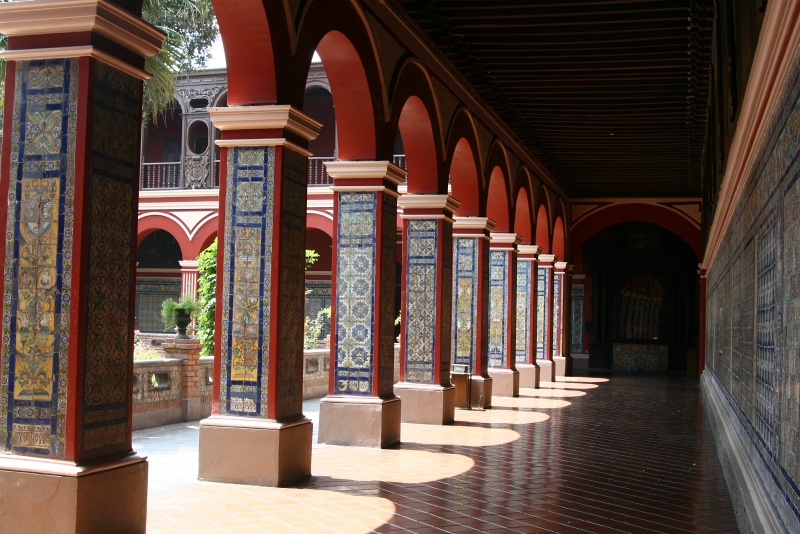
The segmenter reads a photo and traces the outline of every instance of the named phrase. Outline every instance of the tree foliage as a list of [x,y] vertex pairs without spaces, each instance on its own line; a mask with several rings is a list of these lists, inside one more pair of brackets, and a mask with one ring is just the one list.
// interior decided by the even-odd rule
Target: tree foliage
[[168,109],[174,98],[174,81],[176,75],[186,75],[204,67],[210,57],[210,50],[218,34],[218,28],[210,0],[144,0],[142,18],[163,31],[167,36],[161,51],[156,55],[147,59],[145,70],[154,77],[144,83],[143,113],[146,119],[156,120],[159,114]]
[[[162,48],[156,56],[146,59],[145,70],[154,77],[144,83],[144,98],[143,111],[145,119],[154,120],[170,106],[174,99],[174,80],[177,75],[187,75],[205,67],[210,55],[211,48],[219,32],[210,0],[144,0],[142,18],[163,31],[167,36]],[[5,62],[0,58],[0,107],[3,103],[5,72]],[[0,50],[6,50],[7,38],[0,34]],[[11,0],[0,0],[1,4]]]

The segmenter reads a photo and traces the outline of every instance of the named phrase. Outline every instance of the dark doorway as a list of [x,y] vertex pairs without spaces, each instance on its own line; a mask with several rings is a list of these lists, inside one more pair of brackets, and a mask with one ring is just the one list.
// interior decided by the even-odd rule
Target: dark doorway
[[658,226],[646,223],[625,223],[608,228],[587,242],[583,249],[587,274],[591,277],[592,291],[591,308],[592,324],[589,348],[589,368],[596,371],[667,373],[681,375],[695,375],[697,366],[696,358],[699,328],[699,315],[697,308],[698,275],[697,270],[698,259],[690,247],[676,235]]

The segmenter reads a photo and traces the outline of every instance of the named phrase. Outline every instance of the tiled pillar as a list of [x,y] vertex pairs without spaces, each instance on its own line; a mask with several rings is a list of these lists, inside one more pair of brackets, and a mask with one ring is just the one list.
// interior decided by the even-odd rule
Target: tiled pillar
[[492,232],[490,236],[489,338],[488,343],[489,365],[489,373],[493,380],[493,394],[499,396],[519,397],[519,372],[516,368],[515,350],[516,346],[516,320],[517,246],[522,239],[516,234]]
[[453,232],[453,340],[452,381],[456,388],[456,407],[466,407],[484,409],[491,407],[492,387],[493,380],[488,373],[488,314],[489,292],[489,235],[494,227],[494,222],[484,217],[455,217]]
[[138,193],[139,137],[144,56],[156,54],[164,35],[135,16],[105,2],[68,3],[32,1],[0,4],[0,32],[8,36],[4,129],[0,171],[0,219],[5,239],[0,246],[4,275],[1,280],[3,332],[0,347],[0,530],[10,532],[145,532],[148,465],[131,448],[134,260]]
[[564,350],[564,346],[565,332],[567,331],[566,316],[567,306],[564,297],[568,280],[567,272],[568,268],[567,262],[556,262],[554,265],[553,276],[552,321],[552,353],[556,376],[566,376],[567,364],[567,360]]
[[541,369],[541,381],[554,381],[556,376],[552,356],[553,339],[552,334],[552,316],[553,272],[556,257],[551,254],[539,254],[538,259],[536,287],[537,295],[537,320],[536,355],[537,363]]
[[184,260],[179,262],[182,276],[181,293],[182,296],[189,296],[193,298],[197,298],[198,284],[198,264],[197,260]]
[[404,171],[387,161],[336,161],[326,163],[327,172],[334,179],[336,235],[334,243],[333,289],[331,347],[331,379],[328,395],[321,400],[318,442],[331,444],[388,447],[400,441],[401,401],[394,393],[394,338],[397,187],[404,179]]
[[535,245],[518,245],[517,277],[516,321],[516,367],[519,372],[519,386],[525,388],[539,388],[541,369],[536,362],[536,344],[537,293],[536,289],[537,255],[541,252],[541,248]]
[[455,389],[450,380],[452,309],[452,214],[458,207],[458,201],[446,195],[424,195],[408,194],[400,197],[398,202],[403,211],[403,252],[401,358],[400,381],[395,387],[395,392],[401,399],[402,422],[446,424],[454,421]]
[[222,213],[219,248],[221,267],[218,273],[213,414],[201,422],[199,440],[199,478],[210,481],[275,486],[289,485],[310,475],[312,424],[302,413],[303,362],[304,244],[306,201],[306,164],[309,153],[302,147],[317,135],[320,125],[288,105],[218,107],[210,109],[214,125],[222,131],[223,139],[216,142],[221,148],[226,171],[220,191]]

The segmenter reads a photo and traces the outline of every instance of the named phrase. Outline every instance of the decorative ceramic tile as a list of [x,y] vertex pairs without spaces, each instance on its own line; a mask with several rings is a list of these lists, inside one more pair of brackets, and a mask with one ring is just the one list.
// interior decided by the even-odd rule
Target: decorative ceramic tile
[[572,353],[581,353],[583,350],[583,324],[584,286],[580,284],[573,284],[571,292],[571,334],[570,349]]
[[128,388],[133,357],[130,322],[133,275],[131,271],[135,221],[137,210],[135,199],[138,186],[139,163],[138,158],[141,82],[97,61],[95,67],[92,136],[92,171],[87,223],[89,227],[85,358],[82,437],[81,442],[83,451],[95,454],[106,451],[127,449],[130,431],[127,408],[131,401]]
[[65,426],[67,395],[67,350],[72,332],[70,328],[71,276],[72,243],[78,64],[73,59],[17,62],[11,138],[11,161],[4,275],[2,359],[0,363],[0,450],[22,454],[61,457],[65,454]]
[[531,363],[531,338],[532,330],[530,306],[534,304],[531,299],[533,286],[532,285],[531,273],[532,261],[520,260],[517,263],[516,312],[515,361],[519,364],[526,364]]
[[537,267],[537,304],[536,345],[536,357],[539,359],[545,359],[545,350],[546,344],[550,337],[547,327],[547,318],[550,311],[550,304],[547,298],[548,291],[549,269]]
[[800,75],[796,58],[774,115],[767,124],[756,161],[731,218],[732,222],[723,239],[707,281],[706,366],[705,374],[717,383],[730,404],[730,413],[756,473],[777,511],[786,531],[796,531],[800,525],[800,383],[800,273]]
[[651,372],[666,373],[668,370],[668,345],[642,344],[627,344],[615,343],[613,349],[613,370],[623,372]]
[[551,335],[552,347],[552,356],[562,356],[560,348],[560,344],[562,333],[562,319],[561,315],[562,307],[562,291],[563,273],[554,273],[553,280],[553,292],[552,315],[552,331]]
[[477,324],[478,295],[477,290],[480,273],[478,256],[480,243],[480,239],[468,237],[458,237],[453,240],[454,244],[453,289],[453,329],[452,336],[453,353],[452,364],[457,365],[468,365],[471,371],[475,371],[477,351],[475,328]]
[[509,287],[507,275],[508,271],[509,253],[504,251],[490,251],[489,325],[489,366],[497,368],[507,368],[508,357],[506,327],[508,321],[507,314]]
[[237,147],[228,149],[223,270],[221,281],[223,285],[221,354],[220,412],[226,414],[267,417],[268,374],[267,355],[269,345],[272,263],[272,249],[275,155],[275,147]]
[[407,304],[405,322],[405,381],[409,382],[432,383],[434,378],[434,367],[436,336],[436,313],[438,230],[438,220],[410,219],[407,224],[406,298]]
[[307,156],[284,147],[282,153],[280,217],[281,237],[279,245],[280,249],[280,283],[276,297],[280,303],[281,313],[279,327],[281,334],[277,340],[278,374],[276,397],[276,417],[284,420],[302,416],[303,384],[303,342],[304,328],[303,317],[305,282],[305,267],[306,191]]
[[341,192],[338,197],[337,254],[336,289],[336,315],[334,319],[336,331],[335,393],[340,394],[355,394],[368,395],[372,394],[374,338],[376,258],[377,244],[376,227],[377,223],[378,193],[358,193]]

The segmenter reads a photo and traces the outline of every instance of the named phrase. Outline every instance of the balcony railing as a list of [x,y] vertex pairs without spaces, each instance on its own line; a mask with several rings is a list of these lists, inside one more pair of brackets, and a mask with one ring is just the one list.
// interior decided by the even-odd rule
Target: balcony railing
[[[203,179],[202,173],[197,172],[195,167],[194,178],[188,178],[184,175],[190,171],[184,171],[180,162],[141,163],[140,190],[206,189],[219,188],[220,160],[214,160],[210,175]],[[336,160],[332,157],[308,157],[307,169],[307,186],[323,186],[332,185],[332,180],[326,171],[324,163]],[[406,155],[395,155],[392,163],[406,170]]]
[[140,190],[151,189],[179,189],[181,184],[181,162],[167,163],[142,163],[140,177]]
[[[307,167],[307,186],[323,186],[332,185],[332,179],[327,173],[324,164],[326,162],[335,161],[334,157],[309,157]],[[403,154],[393,156],[393,163],[406,171],[406,156]]]

